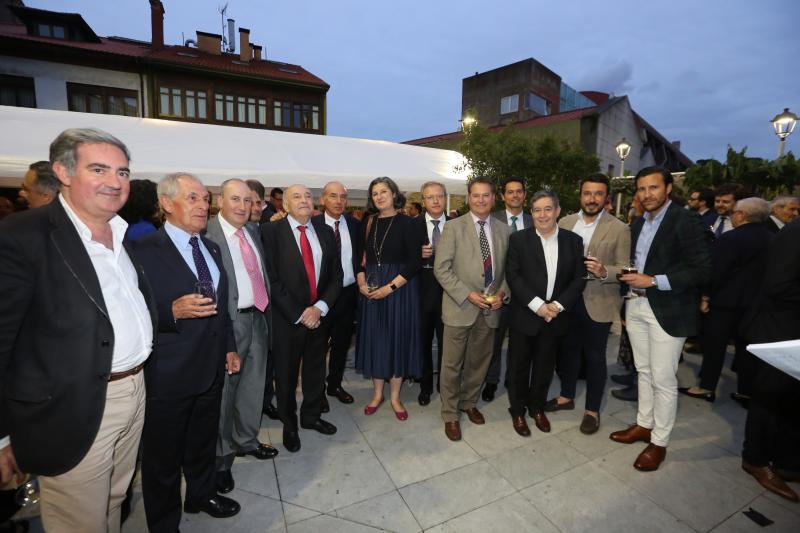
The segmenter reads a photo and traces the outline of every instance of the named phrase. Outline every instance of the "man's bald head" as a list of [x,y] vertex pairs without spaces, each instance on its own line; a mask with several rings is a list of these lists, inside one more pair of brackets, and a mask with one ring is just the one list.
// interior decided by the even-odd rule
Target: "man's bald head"
[[286,210],[289,215],[302,224],[307,223],[311,216],[313,211],[313,198],[311,192],[306,186],[300,184],[296,184],[290,186],[284,190],[283,197],[283,203]]

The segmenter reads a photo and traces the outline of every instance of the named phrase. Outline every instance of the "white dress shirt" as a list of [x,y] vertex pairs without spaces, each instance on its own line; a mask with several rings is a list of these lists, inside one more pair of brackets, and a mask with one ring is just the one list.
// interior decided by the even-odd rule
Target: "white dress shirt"
[[[552,300],[558,262],[558,225],[555,230],[549,237],[544,237],[537,228],[536,233],[540,240],[543,248],[546,266],[547,278],[546,294],[544,299],[537,296],[532,299],[528,306],[535,314],[546,301]],[[558,301],[552,301],[558,306],[562,312],[564,308]]]
[[[238,295],[237,306],[240,309],[246,309],[255,305],[254,293],[251,280],[246,268],[241,250],[239,237],[236,234],[237,228],[229,223],[220,212],[218,219],[229,249],[234,269]],[[260,269],[263,262],[248,230],[243,227],[242,230],[246,240],[255,254]]]
[[138,285],[138,275],[122,243],[128,225],[121,217],[116,216],[109,221],[112,230],[113,250],[109,250],[106,246],[92,239],[92,232],[86,224],[79,219],[61,194],[59,200],[76,229],[89,256],[99,282],[103,298],[114,333],[111,372],[122,372],[135,367],[144,362],[151,352],[153,344],[153,326],[144,297]]
[[339,229],[341,245],[341,259],[343,274],[343,281],[342,286],[345,287],[352,285],[356,281],[352,263],[353,248],[345,216],[341,215],[338,220],[333,218],[326,211],[324,217],[325,223],[333,229],[335,234],[335,223],[339,221]]
[[[313,225],[310,220],[305,224],[307,237],[312,250],[315,272],[315,279],[318,285],[323,252]],[[300,232],[297,228],[302,225],[292,215],[286,215],[291,228],[295,240],[302,257],[302,249],[300,243]],[[322,317],[326,316],[330,306],[322,300],[318,300],[314,304],[320,311]],[[299,317],[296,323],[301,322]]]
[[512,213],[505,209],[507,223],[510,229],[513,225],[512,216],[516,216],[517,218],[516,222],[517,226],[517,230],[521,230],[525,228],[524,223],[524,210],[520,211],[520,213],[516,215]]
[[[491,222],[492,216],[490,215],[485,218],[484,232],[488,241],[490,251],[490,255],[492,259],[492,279],[496,279],[496,265],[493,250],[493,246],[491,230]],[[480,235],[481,225],[479,224],[480,218],[471,211],[469,213],[472,218],[477,233],[480,240]]]
[[[721,233],[725,233],[733,229],[733,225],[730,216],[725,216],[724,225]],[[712,233],[716,234],[717,229],[723,217],[719,216],[718,217],[712,226]]]
[[440,224],[438,225],[440,232],[443,232],[444,226],[446,222],[446,216],[444,212],[437,218],[432,218],[426,211],[425,215],[427,236],[428,236],[428,242],[431,243],[433,242],[432,232],[433,234],[434,225],[431,221],[438,220]]
[[784,226],[786,224],[775,216],[774,215],[770,215],[770,217],[779,229],[782,229]]
[[592,222],[588,224],[584,221],[584,215],[582,211],[578,212],[578,217],[572,231],[580,236],[583,240],[584,254],[589,250],[589,246],[594,232],[599,224],[600,219],[603,215],[603,211],[602,209]]

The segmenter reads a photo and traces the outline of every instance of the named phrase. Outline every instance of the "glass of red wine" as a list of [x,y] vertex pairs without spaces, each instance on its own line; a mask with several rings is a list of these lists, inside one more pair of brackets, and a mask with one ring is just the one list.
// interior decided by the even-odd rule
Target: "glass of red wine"
[[[626,265],[622,267],[621,272],[617,274],[617,279],[621,281],[621,277],[626,274],[634,274],[638,272],[637,268],[634,262],[632,261]],[[624,298],[629,299],[633,297],[632,289],[629,285],[628,291]]]

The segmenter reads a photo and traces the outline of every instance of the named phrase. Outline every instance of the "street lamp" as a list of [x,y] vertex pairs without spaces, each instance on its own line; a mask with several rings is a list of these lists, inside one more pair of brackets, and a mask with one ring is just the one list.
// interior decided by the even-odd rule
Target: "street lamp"
[[787,108],[785,108],[783,113],[776,115],[771,121],[776,134],[780,138],[779,151],[779,158],[784,156],[784,150],[785,140],[794,130],[798,117]]
[[[621,141],[614,147],[621,161],[620,177],[624,179],[624,163],[625,159],[629,156],[631,150],[631,146],[623,137]],[[621,210],[622,192],[618,192],[617,197],[617,202],[616,213],[618,217],[620,214]]]
[[462,129],[466,130],[477,122],[477,119],[472,116],[468,115],[461,119],[460,121],[462,125]]

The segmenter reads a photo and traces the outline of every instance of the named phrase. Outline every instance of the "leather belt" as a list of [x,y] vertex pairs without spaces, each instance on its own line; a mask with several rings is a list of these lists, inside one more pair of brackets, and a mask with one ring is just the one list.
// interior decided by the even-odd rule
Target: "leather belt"
[[144,367],[145,363],[144,362],[128,370],[120,372],[111,373],[108,380],[110,382],[116,381],[124,378],[138,374]]
[[253,313],[258,311],[258,309],[254,306],[253,306],[246,308],[238,309],[238,313]]

